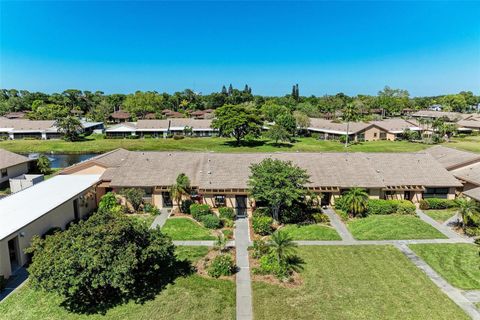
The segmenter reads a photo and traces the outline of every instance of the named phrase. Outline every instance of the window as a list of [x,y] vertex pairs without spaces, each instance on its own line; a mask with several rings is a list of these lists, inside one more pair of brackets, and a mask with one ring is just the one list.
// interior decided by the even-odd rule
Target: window
[[423,195],[423,198],[441,198],[446,199],[448,196],[449,189],[447,188],[426,188],[426,189]]
[[360,141],[365,141],[365,134],[363,133],[359,133],[357,136],[357,140]]
[[380,139],[382,140],[386,140],[386,132],[380,132]]
[[7,169],[2,169],[1,168],[0,173],[1,178],[3,178],[7,176]]
[[226,204],[226,199],[225,195],[215,195],[214,197],[214,201],[215,207],[224,207]]
[[376,138],[377,138],[377,132],[374,132],[373,137]]

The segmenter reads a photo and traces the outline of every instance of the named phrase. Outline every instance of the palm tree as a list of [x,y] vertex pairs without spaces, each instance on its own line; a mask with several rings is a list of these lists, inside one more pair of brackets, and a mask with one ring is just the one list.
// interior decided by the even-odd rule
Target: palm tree
[[347,122],[345,145],[346,148],[348,146],[349,134],[349,130],[350,122],[358,120],[360,116],[359,113],[359,107],[363,104],[358,100],[353,103],[348,103],[344,109],[343,108],[343,112],[342,119]]
[[280,265],[286,265],[289,259],[296,251],[297,244],[296,244],[288,233],[280,231],[275,231],[271,236],[269,244],[275,254]]
[[182,210],[181,205],[180,206],[181,201],[184,196],[188,196],[190,193],[190,181],[188,177],[183,173],[182,173],[177,176],[175,184],[171,186],[170,191],[172,199],[175,201],[180,211]]
[[467,221],[470,220],[474,219],[475,215],[478,211],[478,205],[472,200],[471,200],[464,198],[457,198],[456,202],[458,206],[458,212],[460,215],[462,219],[462,228],[465,232],[466,224],[467,226]]
[[363,214],[367,211],[368,205],[368,198],[369,198],[368,194],[364,189],[355,187],[351,189],[343,195],[343,200],[346,207],[351,218],[352,217]]

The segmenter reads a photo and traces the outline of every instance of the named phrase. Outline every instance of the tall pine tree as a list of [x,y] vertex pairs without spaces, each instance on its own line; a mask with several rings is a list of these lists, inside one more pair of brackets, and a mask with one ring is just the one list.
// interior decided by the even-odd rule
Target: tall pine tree
[[227,90],[224,84],[222,87],[221,93],[225,95],[227,95]]
[[233,94],[233,88],[232,84],[230,84],[228,90],[228,94],[229,96]]

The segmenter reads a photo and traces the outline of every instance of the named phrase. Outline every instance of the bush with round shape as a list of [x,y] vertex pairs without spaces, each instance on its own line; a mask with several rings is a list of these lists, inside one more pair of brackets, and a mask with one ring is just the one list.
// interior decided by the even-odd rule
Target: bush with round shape
[[278,278],[284,278],[288,277],[288,268],[284,265],[280,264],[275,253],[272,251],[262,256],[259,260],[259,267],[260,273],[265,274],[272,274],[276,276]]
[[226,219],[230,220],[234,220],[235,218],[235,213],[233,208],[227,207],[221,207],[218,209],[220,217]]
[[207,270],[208,275],[212,277],[217,278],[221,276],[230,276],[235,272],[236,268],[234,261],[231,255],[227,254],[220,254],[215,257],[212,261]]
[[190,212],[193,218],[198,221],[201,221],[202,217],[206,215],[210,215],[211,213],[210,207],[208,205],[204,204],[197,204],[195,203],[190,206]]
[[258,207],[254,210],[253,215],[255,217],[271,217],[271,212],[269,208],[267,207]]
[[271,234],[273,230],[272,226],[273,222],[273,218],[260,216],[261,217],[253,217],[252,220],[252,226],[255,233],[261,235],[267,235]]
[[330,222],[329,218],[326,214],[320,213],[314,213],[312,216],[315,222],[318,223],[325,223],[325,224]]
[[186,199],[182,201],[181,202],[181,212],[187,214],[191,214],[190,208],[193,203],[194,205],[194,202],[190,199]]
[[209,214],[201,217],[201,221],[206,228],[213,229],[219,229],[222,225],[220,218],[213,214]]

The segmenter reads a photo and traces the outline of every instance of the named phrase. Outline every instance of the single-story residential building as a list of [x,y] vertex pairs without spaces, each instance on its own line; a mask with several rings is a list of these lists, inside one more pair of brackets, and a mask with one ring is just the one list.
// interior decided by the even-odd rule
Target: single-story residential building
[[[29,138],[46,140],[47,139],[58,139],[62,138],[62,134],[56,125],[56,120],[38,120],[16,119],[0,119],[0,138],[9,139],[11,140]],[[82,133],[90,134],[95,130],[103,130],[103,122],[89,122],[84,119],[80,120],[82,127]]]
[[64,229],[71,222],[84,218],[97,208],[97,200],[95,187],[99,180],[100,175],[60,175],[19,192],[6,197],[0,200],[0,275],[8,278],[17,268],[26,264],[30,257],[23,251],[30,246],[32,237],[36,235],[42,236],[51,229],[56,227]]
[[28,173],[30,168],[31,159],[21,155],[14,153],[8,151],[0,148],[0,187],[7,185],[10,179]]
[[111,114],[109,118],[111,122],[117,123],[126,122],[131,120],[131,117],[130,113],[121,110],[117,110]]
[[456,129],[460,132],[465,132],[480,131],[480,118],[470,118],[467,120],[461,120],[457,122],[458,129]]
[[456,189],[463,185],[427,153],[276,153],[272,154],[260,153],[237,154],[232,153],[162,152],[136,152],[119,149],[65,169],[61,174],[101,174],[101,183],[97,188],[99,193],[103,194],[109,191],[117,191],[123,188],[135,187],[143,189],[154,205],[160,208],[173,206],[169,189],[180,173],[185,173],[190,179],[198,200],[214,207],[225,205],[236,208],[239,213],[255,205],[255,201],[249,197],[247,184],[251,165],[259,162],[266,158],[274,158],[292,162],[306,170],[310,176],[309,190],[322,196],[322,204],[333,204],[336,198],[351,187],[361,187],[367,190],[371,198],[394,199],[406,199],[417,202],[426,197],[454,198]]
[[[363,122],[350,122],[348,126],[348,134],[351,141],[395,140],[401,137],[406,129],[420,132],[423,130],[413,123],[399,118],[392,118],[379,121]],[[310,118],[310,124],[307,130],[311,133],[315,133],[319,134],[319,139],[324,140],[336,140],[343,136],[347,135],[347,123],[317,118]]]
[[475,195],[477,191],[471,191],[480,188],[480,154],[459,150],[442,146],[436,146],[426,150],[426,152],[432,155],[442,166],[448,170],[463,184],[463,188],[461,190],[463,194],[468,196]]
[[148,136],[155,137],[165,137],[170,134],[175,135],[189,135],[197,137],[210,137],[215,135],[219,130],[211,128],[212,120],[208,119],[176,118],[173,119],[155,120],[139,120],[135,123],[123,123],[109,128],[105,131],[107,137],[126,137],[132,135],[136,135],[142,137]]
[[450,122],[456,122],[460,120],[465,119],[471,116],[471,114],[460,113],[456,112],[439,111],[431,110],[420,110],[410,115],[414,118],[431,119],[438,119],[442,118]]

